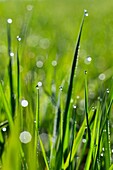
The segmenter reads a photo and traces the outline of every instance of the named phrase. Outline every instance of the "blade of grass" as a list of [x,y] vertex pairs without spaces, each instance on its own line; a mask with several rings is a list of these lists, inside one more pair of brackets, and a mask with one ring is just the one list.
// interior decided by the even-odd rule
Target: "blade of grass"
[[[71,161],[73,161],[75,155],[80,144],[85,130],[86,124],[86,120],[85,118],[79,130],[75,139],[74,139],[72,151]],[[70,152],[67,157],[66,161],[63,168],[65,169],[69,166]],[[91,111],[89,113],[89,124],[92,119],[94,113]]]
[[50,157],[50,164],[51,170],[55,165],[55,161],[54,163],[56,155],[55,153],[57,153],[55,151],[55,147],[57,139],[57,135],[59,127],[58,126],[59,119],[59,115],[61,115],[60,103],[62,90],[61,89],[60,87],[59,93],[58,100],[56,108],[56,112],[54,122],[53,134],[53,138],[54,142],[52,142],[51,150]]
[[9,123],[10,129],[13,130],[13,119],[12,118],[10,109],[8,103],[6,99],[6,97],[3,90],[2,84],[0,82],[0,93],[2,97],[2,99],[6,113],[7,118]]
[[70,153],[69,166],[69,170],[72,170],[72,161],[71,163],[72,149],[74,140],[76,131],[75,123],[76,119],[76,106],[73,106],[73,114],[72,121],[73,119],[72,126],[71,138],[70,149]]
[[45,150],[41,139],[39,135],[39,140],[42,152],[43,156],[46,166],[47,170],[49,170],[49,167],[47,159]]
[[66,102],[65,107],[64,116],[63,131],[63,142],[64,144],[65,132],[66,134],[67,120],[69,107],[71,98],[72,90],[73,86],[73,82],[75,71],[75,69],[77,65],[78,54],[80,43],[81,36],[82,32],[82,29],[83,27],[85,14],[84,14],[81,25],[77,41],[75,50],[74,57],[72,65],[70,79],[68,89]]
[[[38,144],[38,137],[39,137],[39,88],[38,85],[36,87],[37,88],[37,99],[36,99],[36,117],[35,118],[36,119],[36,122],[35,122],[35,139],[34,139],[35,141],[34,141],[35,143],[34,143],[34,155],[35,155],[35,158],[34,157],[35,161],[34,161],[36,163],[36,169],[38,165],[38,162],[37,162],[37,144]],[[37,162],[37,163],[36,162]]]
[[87,71],[85,71],[85,109],[86,119],[88,131],[88,137],[89,143],[90,145],[91,135],[90,128],[88,120],[88,111],[89,113],[88,108],[88,93],[87,80]]
[[8,44],[8,48],[9,62],[8,70],[9,74],[10,89],[10,93],[11,107],[12,117],[14,117],[15,107],[15,100],[14,95],[13,82],[12,67],[12,61],[13,63],[12,58],[13,57],[11,51],[11,30],[10,25],[12,22],[11,18],[10,21],[8,18],[7,25],[7,34]]
[[96,138],[98,123],[99,123],[98,119],[99,115],[99,111],[97,109],[96,116],[94,121],[94,125],[92,130],[91,139],[90,148],[89,149],[87,158],[85,166],[85,170],[89,170],[91,165],[92,157],[94,146],[94,145]]

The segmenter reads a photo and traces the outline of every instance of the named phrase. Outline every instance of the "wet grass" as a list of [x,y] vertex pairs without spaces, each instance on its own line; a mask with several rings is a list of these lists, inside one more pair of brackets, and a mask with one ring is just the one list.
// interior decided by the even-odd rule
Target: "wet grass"
[[[8,19],[6,28],[7,32],[7,63],[4,70],[4,73],[0,73],[1,78],[0,87],[0,169],[5,170],[40,169],[55,170],[90,170],[88,169],[95,170],[107,169],[111,170],[113,168],[113,164],[112,145],[113,147],[112,122],[113,117],[112,114],[113,93],[112,80],[112,68],[108,61],[106,61],[108,66],[104,63],[103,70],[101,64],[100,65],[99,72],[97,68],[93,71],[94,68],[92,64],[99,63],[87,55],[90,53],[95,56],[96,56],[96,48],[94,52],[90,51],[90,44],[93,40],[93,36],[88,44],[86,41],[89,35],[87,32],[89,19],[87,11],[82,9],[85,5],[81,6],[81,15],[79,15],[75,33],[72,26],[73,20],[66,30],[65,23],[57,25],[56,35],[51,32],[53,28],[56,29],[53,19],[55,17],[55,13],[53,12],[54,16],[51,16],[46,7],[46,2],[38,3],[39,5],[40,16],[38,16],[39,27],[33,26],[34,30],[28,28],[34,23],[31,17],[36,16],[34,7],[35,1],[31,4],[25,3],[27,10],[27,20],[15,32],[13,23],[11,19]],[[66,6],[61,4],[60,8],[63,8],[66,15],[74,8],[66,2],[69,6],[68,11]],[[41,12],[43,7],[50,18],[48,20]],[[74,48],[75,41],[72,37],[75,34],[77,38],[75,47]],[[59,8],[59,14],[65,18],[65,17],[61,10]],[[48,2],[48,7],[51,7],[51,3]],[[104,54],[103,50],[100,50],[101,54],[100,55]],[[55,22],[61,22],[60,18]],[[2,3],[2,10],[4,9],[4,5]],[[36,33],[36,28],[40,34]],[[20,36],[16,33],[20,31]],[[104,18],[102,11],[101,13],[102,17]],[[42,28],[46,30],[43,33]],[[72,48],[71,46],[71,42],[73,42]],[[87,7],[91,10],[88,4]],[[78,1],[78,7],[80,5]],[[10,3],[14,5],[16,3]],[[104,9],[107,15],[107,11]],[[97,52],[99,52],[98,47]]]

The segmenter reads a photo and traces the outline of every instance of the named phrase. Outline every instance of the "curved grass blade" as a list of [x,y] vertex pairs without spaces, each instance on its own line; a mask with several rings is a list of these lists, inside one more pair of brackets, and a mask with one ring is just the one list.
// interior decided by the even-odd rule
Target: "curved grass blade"
[[83,17],[80,29],[78,36],[78,37],[75,50],[73,61],[71,71],[70,79],[68,89],[66,102],[65,106],[64,115],[63,132],[63,143],[64,145],[64,140],[66,132],[67,122],[69,108],[71,97],[73,85],[73,82],[75,71],[77,64],[78,54],[80,43],[81,36],[84,22],[84,19],[86,15],[84,13]]

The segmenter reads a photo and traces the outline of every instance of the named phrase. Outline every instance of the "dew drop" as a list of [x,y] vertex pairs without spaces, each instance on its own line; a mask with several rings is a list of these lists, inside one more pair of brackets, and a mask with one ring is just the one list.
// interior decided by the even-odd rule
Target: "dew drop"
[[108,93],[109,95],[109,91],[110,92],[108,88],[106,90],[107,95]]
[[90,64],[92,60],[93,59],[89,56],[87,57],[86,58],[84,62],[87,64]]
[[26,144],[30,142],[32,138],[31,134],[27,131],[23,131],[22,133],[21,131],[19,138],[22,143]]
[[76,109],[77,108],[76,105],[73,105],[73,108]]
[[63,89],[63,87],[61,86],[59,88],[61,92]]
[[24,99],[22,100],[21,101],[21,106],[23,107],[27,107],[28,105],[28,101]]
[[10,52],[10,56],[13,57],[14,55],[14,53],[12,52]]
[[37,83],[38,87],[41,87],[42,86],[42,82],[40,81]]
[[6,20],[8,21],[7,22],[10,24],[12,23],[12,19],[10,18]]
[[36,62],[36,66],[39,68],[42,68],[43,66],[43,62],[40,60]]
[[101,156],[102,158],[104,155],[102,151]]
[[50,44],[50,42],[48,38],[42,38],[44,39],[40,39],[39,44],[40,48],[45,49],[49,48]]
[[33,7],[32,5],[27,5],[27,10],[30,11],[34,8]]
[[97,99],[101,102],[102,102],[102,99],[99,95]]
[[57,66],[57,61],[55,60],[52,61],[52,65],[53,67]]
[[7,130],[6,127],[2,128],[3,133],[4,132],[8,131]]
[[103,132],[106,133],[106,129],[103,129]]
[[79,99],[80,99],[80,96],[77,95],[76,98]]
[[87,71],[85,69],[84,73],[87,74]]
[[86,139],[82,139],[82,142],[85,143],[86,143]]
[[111,151],[113,154],[113,149]]
[[88,16],[88,13],[86,9],[84,11],[84,16]]
[[92,111],[96,110],[95,109],[94,105],[93,107],[92,105]]
[[17,40],[20,41],[21,41],[21,37],[19,36],[17,36]]
[[105,148],[103,146],[102,151],[105,151]]
[[104,73],[103,73],[101,74],[100,74],[98,78],[102,81],[105,80],[106,77]]

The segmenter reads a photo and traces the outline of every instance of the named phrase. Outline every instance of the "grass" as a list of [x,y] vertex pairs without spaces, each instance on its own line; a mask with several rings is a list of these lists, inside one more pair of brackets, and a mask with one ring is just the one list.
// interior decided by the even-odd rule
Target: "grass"
[[[73,1],[71,3],[67,0],[65,2],[52,2],[48,0],[48,2],[35,2],[28,3],[27,1],[22,3],[18,2],[6,2],[13,11],[10,16],[13,20],[10,19],[4,27],[7,31],[1,35],[2,39],[7,34],[7,44],[4,40],[0,45],[1,49],[0,54],[0,59],[3,64],[0,68],[0,74],[1,78],[0,87],[0,169],[5,170],[35,169],[60,170],[82,170],[80,169],[90,170],[113,169],[113,162],[112,147],[113,143],[112,126],[112,105],[113,101],[112,72],[112,65],[110,61],[113,54],[111,49],[112,41],[111,37],[111,44],[106,44],[105,40],[110,38],[112,23],[111,18],[112,4],[99,2],[98,7],[96,2],[88,2],[87,4]],[[104,38],[103,30],[105,31],[106,26],[102,24],[100,33],[98,33],[101,19],[106,23],[111,23],[106,27],[110,30]],[[6,11],[6,3],[1,3],[1,11]],[[9,13],[5,13],[1,14],[5,21]],[[17,4],[21,12],[20,16],[15,9]],[[26,14],[23,18],[25,22],[20,19],[26,9]],[[89,17],[86,17],[88,14],[86,10],[82,11],[87,7],[89,11]],[[98,24],[94,28],[90,28],[94,23]],[[96,4],[97,8],[92,11],[95,7],[90,6]],[[103,11],[98,10],[101,4]],[[108,11],[105,4],[110,6]],[[77,6],[77,13],[75,10],[75,3]],[[97,17],[98,11],[102,15]],[[75,42],[74,37],[76,37],[76,45],[74,48]],[[101,43],[102,47],[96,45]],[[38,15],[37,12],[37,3],[38,5]],[[59,3],[59,12],[57,3]],[[1,58],[3,54],[5,59]],[[17,13],[17,21],[15,18]],[[16,22],[21,24],[16,24]]]

